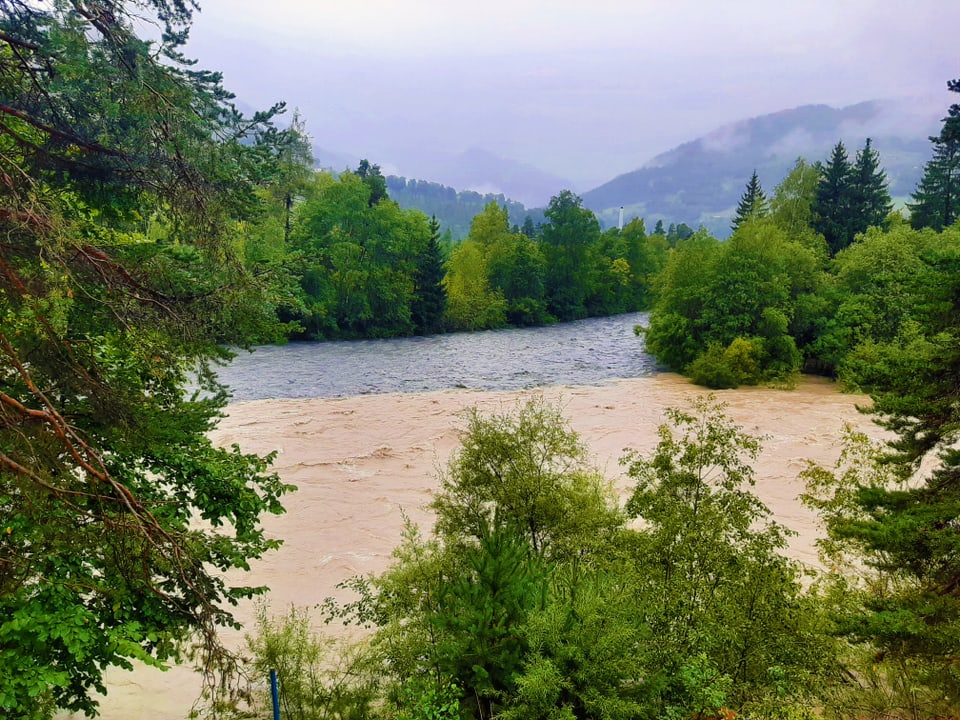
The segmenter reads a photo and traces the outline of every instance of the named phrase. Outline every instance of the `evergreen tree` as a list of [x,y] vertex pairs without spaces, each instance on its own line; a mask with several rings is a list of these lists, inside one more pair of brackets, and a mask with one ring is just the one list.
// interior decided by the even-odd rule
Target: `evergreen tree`
[[873,642],[896,674],[908,669],[914,675],[910,682],[925,686],[948,707],[960,707],[960,679],[956,672],[957,650],[960,644],[960,450],[957,445],[957,430],[960,426],[960,267],[956,252],[960,231],[952,227],[945,231],[952,234],[940,249],[930,248],[923,259],[941,279],[938,295],[943,305],[924,322],[905,323],[893,341],[872,343],[865,351],[860,381],[872,390],[873,410],[896,437],[879,457],[854,451],[839,478],[823,472],[813,475],[814,504],[825,512],[831,546],[853,555],[858,571],[865,566],[873,571],[855,612],[845,610],[840,628],[857,642]]
[[853,202],[853,169],[849,162],[846,150],[842,142],[838,142],[833,150],[826,166],[821,168],[821,175],[813,208],[814,217],[813,228],[825,237],[830,253],[834,255],[849,244],[853,236],[851,225]]
[[[960,104],[955,103],[950,106],[939,135],[929,138],[934,145],[933,158],[926,164],[923,177],[912,197],[915,202],[907,204],[911,214],[911,225],[916,229],[930,227],[938,231],[954,223],[960,216]],[[951,80],[947,87],[954,92],[960,92],[960,80]]]
[[534,239],[538,233],[533,220],[530,215],[526,215],[522,226],[520,232],[530,239]]
[[662,219],[658,219],[655,225],[654,234],[657,235],[665,236],[666,232],[664,228],[663,221]]
[[442,253],[440,247],[440,223],[434,215],[429,222],[430,236],[424,249],[417,258],[414,274],[414,296],[411,303],[411,314],[417,333],[427,334],[439,331],[446,304],[446,294],[443,284],[444,270]]
[[863,233],[870,227],[882,227],[892,208],[892,201],[888,191],[886,175],[879,162],[879,153],[872,146],[871,139],[867,137],[863,149],[858,151],[853,170],[852,208],[850,225],[853,235]]
[[365,185],[369,188],[370,194],[368,202],[369,207],[376,205],[379,201],[388,197],[386,180],[383,176],[379,165],[371,165],[367,159],[363,159],[359,164],[356,173],[363,181]]
[[756,170],[754,170],[738,205],[735,217],[732,223],[732,230],[736,231],[739,226],[748,219],[763,217],[767,215],[769,208],[769,204],[760,184]]

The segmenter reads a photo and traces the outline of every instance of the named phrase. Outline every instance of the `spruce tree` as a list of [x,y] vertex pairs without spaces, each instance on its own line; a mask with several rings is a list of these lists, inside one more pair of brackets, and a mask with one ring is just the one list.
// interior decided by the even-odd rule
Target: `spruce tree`
[[827,165],[821,169],[821,177],[813,207],[814,217],[813,228],[825,237],[832,256],[845,247],[852,241],[851,219],[853,200],[853,169],[849,162],[846,150],[841,141],[834,147]]
[[754,170],[738,205],[735,217],[732,223],[732,230],[736,231],[741,224],[749,219],[767,216],[769,209],[769,204],[760,184],[756,170]]
[[852,210],[850,220],[850,228],[854,235],[865,232],[867,228],[882,226],[892,208],[892,203],[887,186],[886,175],[879,162],[879,154],[871,144],[871,139],[867,138],[863,149],[857,153],[856,163],[853,168]]
[[[960,216],[960,104],[956,103],[950,106],[939,135],[930,137],[934,147],[933,157],[926,165],[922,179],[912,197],[915,203],[907,203],[911,213],[911,225],[916,229],[930,227],[938,231],[954,223]],[[960,80],[951,80],[947,87],[954,92],[960,92]]]
[[446,304],[446,294],[442,282],[445,274],[442,254],[439,243],[440,233],[440,223],[434,215],[429,222],[430,238],[417,259],[417,265],[414,274],[414,295],[411,305],[411,315],[417,334],[428,334],[438,332],[441,328],[441,323]]

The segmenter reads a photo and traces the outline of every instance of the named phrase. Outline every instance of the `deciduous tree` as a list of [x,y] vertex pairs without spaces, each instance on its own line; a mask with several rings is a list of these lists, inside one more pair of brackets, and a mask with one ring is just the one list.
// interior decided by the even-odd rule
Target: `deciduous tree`
[[[259,209],[257,189],[275,178],[281,137],[266,124],[270,113],[242,119],[215,74],[194,69],[178,54],[190,21],[192,4],[175,0],[36,3],[0,0],[0,362],[0,714],[10,717],[45,718],[56,708],[95,713],[105,669],[139,660],[160,665],[170,660],[192,639],[200,641],[205,668],[227,659],[217,629],[234,623],[229,605],[258,591],[226,580],[225,570],[240,569],[279,543],[263,535],[260,516],[281,511],[279,499],[287,487],[267,471],[267,460],[214,446],[207,438],[228,396],[216,380],[213,366],[229,356],[217,343],[242,343],[269,331],[272,311],[225,236],[226,229]],[[133,22],[150,13],[164,34],[154,45],[136,37]]]

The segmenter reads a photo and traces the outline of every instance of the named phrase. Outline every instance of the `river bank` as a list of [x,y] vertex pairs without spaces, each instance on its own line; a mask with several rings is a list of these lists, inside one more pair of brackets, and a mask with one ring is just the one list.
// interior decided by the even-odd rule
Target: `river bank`
[[[595,461],[624,495],[630,487],[617,462],[627,447],[644,453],[656,446],[656,430],[667,407],[686,407],[705,391],[677,375],[661,374],[595,386],[572,386],[508,392],[447,390],[415,394],[389,394],[326,399],[261,400],[231,404],[213,439],[226,446],[236,442],[245,452],[279,452],[274,468],[299,490],[286,498],[287,514],[266,519],[268,533],[285,541],[281,549],[253,566],[244,583],[270,586],[269,603],[274,612],[282,612],[292,604],[311,606],[334,594],[337,583],[351,576],[383,571],[400,539],[404,515],[428,529],[431,515],[425,508],[436,485],[437,473],[457,447],[462,410],[475,406],[484,412],[504,412],[536,394],[561,405],[573,428],[582,435]],[[756,491],[779,521],[799,533],[791,541],[790,554],[805,562],[816,562],[817,519],[796,500],[802,488],[797,478],[808,460],[831,465],[839,455],[842,430],[848,423],[878,438],[883,432],[855,407],[868,401],[862,396],[841,394],[832,382],[805,377],[794,391],[748,388],[717,392],[734,421],[752,434],[767,436],[756,466]],[[109,696],[101,703],[104,720],[182,720],[199,693],[199,680],[183,667],[165,673],[139,668],[132,673],[111,671]],[[253,622],[253,604],[239,607],[238,618],[248,626]],[[243,646],[242,632],[226,636],[235,647]]]

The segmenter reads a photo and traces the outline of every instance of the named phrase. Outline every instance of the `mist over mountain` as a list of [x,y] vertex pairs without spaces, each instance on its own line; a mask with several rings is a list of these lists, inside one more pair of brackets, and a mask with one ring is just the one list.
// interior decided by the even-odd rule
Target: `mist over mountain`
[[852,161],[869,136],[880,155],[894,200],[903,203],[914,190],[931,151],[928,136],[937,132],[944,110],[926,99],[869,101],[838,109],[823,105],[809,105],[744,120],[729,125],[656,156],[639,169],[616,178],[582,195],[585,206],[594,211],[605,227],[616,223],[621,205],[626,218],[643,217],[649,226],[657,220],[705,227],[717,237],[728,237],[736,205],[754,169],[769,196],[801,156],[812,163],[826,159],[832,147],[842,139]]
[[558,194],[563,189],[575,189],[571,181],[551,174],[529,164],[506,158],[479,147],[473,147],[463,152],[450,156],[442,155],[431,158],[426,150],[420,163],[422,175],[417,176],[461,190],[473,191],[485,195],[496,195],[501,194],[529,207],[546,205],[551,197]]

